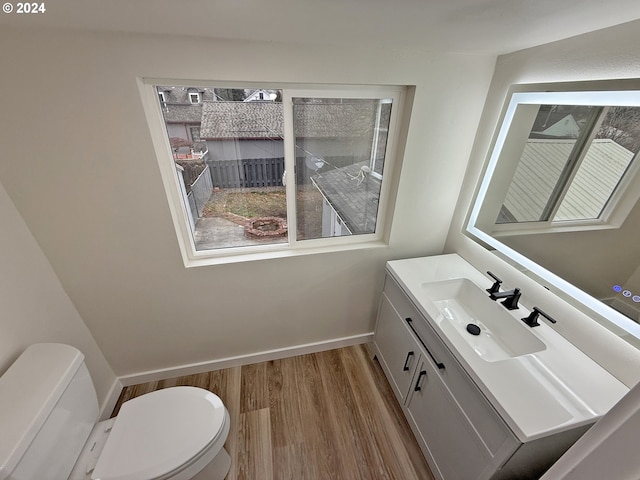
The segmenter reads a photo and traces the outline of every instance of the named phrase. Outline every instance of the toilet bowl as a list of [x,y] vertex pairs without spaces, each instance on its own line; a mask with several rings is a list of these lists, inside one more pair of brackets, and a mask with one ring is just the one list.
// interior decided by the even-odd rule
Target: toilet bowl
[[172,387],[145,394],[125,402],[115,418],[96,423],[98,405],[95,391],[81,352],[67,345],[47,343],[30,346],[0,378],[0,423],[3,427],[0,437],[0,480],[60,479],[79,480],[223,480],[229,471],[231,460],[223,446],[229,433],[230,422],[229,415],[220,398],[211,392],[197,387]]

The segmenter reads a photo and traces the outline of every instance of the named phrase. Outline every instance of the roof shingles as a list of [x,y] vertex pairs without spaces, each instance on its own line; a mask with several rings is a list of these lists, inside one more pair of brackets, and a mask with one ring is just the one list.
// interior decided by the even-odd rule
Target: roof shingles
[[316,174],[312,178],[313,182],[353,234],[360,234],[375,233],[381,185],[381,180],[367,174],[362,182],[358,183],[358,176],[363,166],[367,166],[367,162],[360,162],[320,174]]
[[[264,138],[283,138],[283,104],[274,102],[216,102],[203,102],[201,137],[208,139],[218,139],[243,138],[247,139]],[[294,110],[295,137],[338,138],[356,137],[361,138],[372,138],[377,113],[375,101],[370,102],[340,103],[310,103],[296,104]]]

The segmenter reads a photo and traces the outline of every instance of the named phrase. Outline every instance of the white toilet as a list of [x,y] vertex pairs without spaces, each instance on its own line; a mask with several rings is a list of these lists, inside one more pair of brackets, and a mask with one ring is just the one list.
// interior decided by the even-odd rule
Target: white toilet
[[97,423],[98,405],[95,391],[81,352],[71,346],[52,343],[31,345],[0,378],[0,480],[185,480],[190,479],[223,480],[230,469],[230,458],[223,446],[229,431],[229,414],[219,397],[204,389],[193,387],[173,387],[149,393],[125,402],[116,418]]

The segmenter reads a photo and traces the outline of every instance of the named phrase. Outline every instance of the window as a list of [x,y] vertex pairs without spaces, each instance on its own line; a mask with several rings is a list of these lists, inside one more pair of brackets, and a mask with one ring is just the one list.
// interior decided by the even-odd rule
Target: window
[[[181,128],[178,121],[194,114],[191,106],[173,106],[169,111],[151,103],[151,92],[157,92],[160,84],[166,89],[167,81],[149,81],[142,87],[148,98],[147,109],[161,169],[186,266],[238,259],[290,254],[381,244],[386,232],[388,208],[392,194],[393,150],[397,141],[395,132],[403,97],[403,89],[399,87],[345,87],[283,88],[265,87],[271,94],[269,102],[244,101],[257,87],[250,85],[204,85],[197,87],[213,94],[213,99],[201,102],[200,125]],[[181,149],[190,154],[176,156]],[[179,86],[189,90],[193,85]]]
[[191,126],[193,127],[189,127],[189,129],[192,141],[195,143],[201,142],[200,130],[200,126]]
[[[371,175],[377,161],[380,165],[380,172],[384,163],[384,154],[380,155],[379,150],[385,151],[386,142],[378,149],[380,130],[389,130],[390,115],[383,116],[382,105],[391,106],[390,99],[293,97],[294,140],[295,144],[296,169],[298,173],[296,195],[296,204],[298,223],[297,240],[304,240],[332,236],[362,234],[372,234],[376,233],[377,213],[383,175]],[[322,210],[323,222],[319,222],[318,210]],[[318,207],[321,197],[324,203],[322,209]]]
[[166,95],[164,91],[159,91],[158,94],[160,102],[164,105],[166,102]]
[[474,214],[484,230],[495,235],[519,235],[523,233],[618,228],[622,223],[640,194],[640,187],[637,181],[639,167],[637,157],[640,146],[640,107],[637,92],[633,101],[631,92],[609,92],[596,98],[588,92],[561,93],[514,93],[490,163],[490,169],[501,173],[492,177],[487,175],[483,187],[486,191]]
[[199,104],[200,102],[200,93],[198,92],[189,92],[189,99],[191,104]]

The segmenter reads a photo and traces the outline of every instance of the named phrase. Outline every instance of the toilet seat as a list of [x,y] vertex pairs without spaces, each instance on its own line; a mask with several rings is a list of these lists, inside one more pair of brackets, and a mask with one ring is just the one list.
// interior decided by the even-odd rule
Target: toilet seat
[[212,458],[223,446],[229,422],[228,414],[220,398],[208,391],[197,387],[171,387],[139,396],[124,403],[116,420],[91,477],[96,480],[146,480],[170,478],[174,474],[189,466],[196,460],[206,454]]

